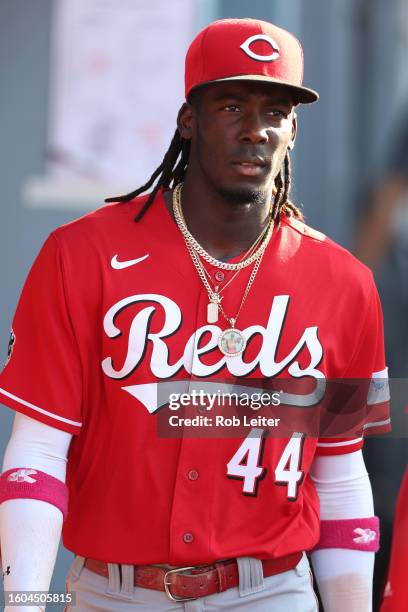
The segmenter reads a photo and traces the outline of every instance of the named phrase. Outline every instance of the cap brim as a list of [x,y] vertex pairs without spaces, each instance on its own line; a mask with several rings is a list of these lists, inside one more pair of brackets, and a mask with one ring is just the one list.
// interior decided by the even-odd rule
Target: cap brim
[[309,104],[319,100],[319,94],[314,90],[301,86],[297,86],[272,77],[268,77],[263,75],[238,75],[229,77],[221,78],[201,83],[192,89],[189,93],[200,88],[200,87],[214,83],[228,81],[251,81],[266,82],[279,85],[288,88],[293,94],[296,103]]

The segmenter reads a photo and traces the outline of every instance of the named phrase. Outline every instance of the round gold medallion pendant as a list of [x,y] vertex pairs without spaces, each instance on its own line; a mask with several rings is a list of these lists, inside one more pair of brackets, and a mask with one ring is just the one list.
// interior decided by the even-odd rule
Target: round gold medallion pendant
[[240,355],[244,350],[246,345],[246,341],[242,333],[238,329],[234,328],[228,328],[221,334],[218,340],[218,345],[221,352],[228,357],[232,357]]

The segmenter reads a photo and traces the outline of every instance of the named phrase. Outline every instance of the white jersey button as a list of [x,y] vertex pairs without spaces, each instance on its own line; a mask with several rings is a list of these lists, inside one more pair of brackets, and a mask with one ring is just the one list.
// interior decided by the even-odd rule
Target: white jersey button
[[192,481],[198,480],[199,474],[197,470],[196,470],[193,469],[188,472],[188,478]]

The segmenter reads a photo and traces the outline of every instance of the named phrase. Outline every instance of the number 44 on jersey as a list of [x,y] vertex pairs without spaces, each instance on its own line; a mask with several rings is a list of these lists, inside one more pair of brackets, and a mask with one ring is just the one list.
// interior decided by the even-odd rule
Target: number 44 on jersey
[[[263,451],[266,439],[266,432],[258,429],[253,429],[245,439],[227,465],[227,478],[244,480],[242,494],[250,496],[257,496],[259,482],[266,476],[266,468],[262,466]],[[304,473],[301,469],[302,454],[305,437],[304,433],[294,432],[287,443],[274,470],[275,476],[274,485],[287,486],[287,500],[292,501],[297,500],[298,489],[304,477]]]

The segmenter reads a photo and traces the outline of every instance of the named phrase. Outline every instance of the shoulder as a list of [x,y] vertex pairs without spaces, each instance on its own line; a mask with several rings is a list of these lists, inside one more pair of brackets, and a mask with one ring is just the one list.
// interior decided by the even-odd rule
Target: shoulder
[[343,289],[348,292],[353,289],[363,293],[370,292],[374,284],[372,271],[360,261],[348,250],[323,233],[292,217],[288,217],[282,221],[281,229],[283,237],[282,242],[290,245],[299,266],[312,271],[315,275],[319,275],[321,279],[330,284],[332,289],[334,285],[338,290]]
[[133,259],[135,253],[149,248],[155,240],[154,232],[157,225],[157,218],[161,213],[161,207],[154,202],[152,208],[140,222],[135,222],[135,218],[150,194],[146,194],[133,199],[128,202],[107,204],[53,230],[47,240],[42,251],[43,258],[49,259],[48,265],[55,265],[56,261],[61,268],[64,276],[74,283],[84,275],[88,278],[92,277],[94,286],[101,275],[101,269],[104,275],[110,268],[110,263],[115,256],[126,259]]
[[140,221],[136,223],[136,218],[150,194],[146,193],[127,202],[107,204],[53,230],[50,237],[55,241],[63,259],[77,262],[90,260],[87,262],[97,264],[108,255],[114,256],[119,251],[130,250],[147,245],[156,240],[157,228],[163,221],[164,200],[161,192],[157,195],[150,209]]
[[111,234],[121,230],[129,225],[133,228],[138,225],[134,221],[137,214],[147,199],[149,194],[145,194],[126,202],[118,202],[104,205],[69,222],[55,229],[52,234],[57,241],[62,244],[69,243],[85,238],[88,239],[99,238],[105,234]]

